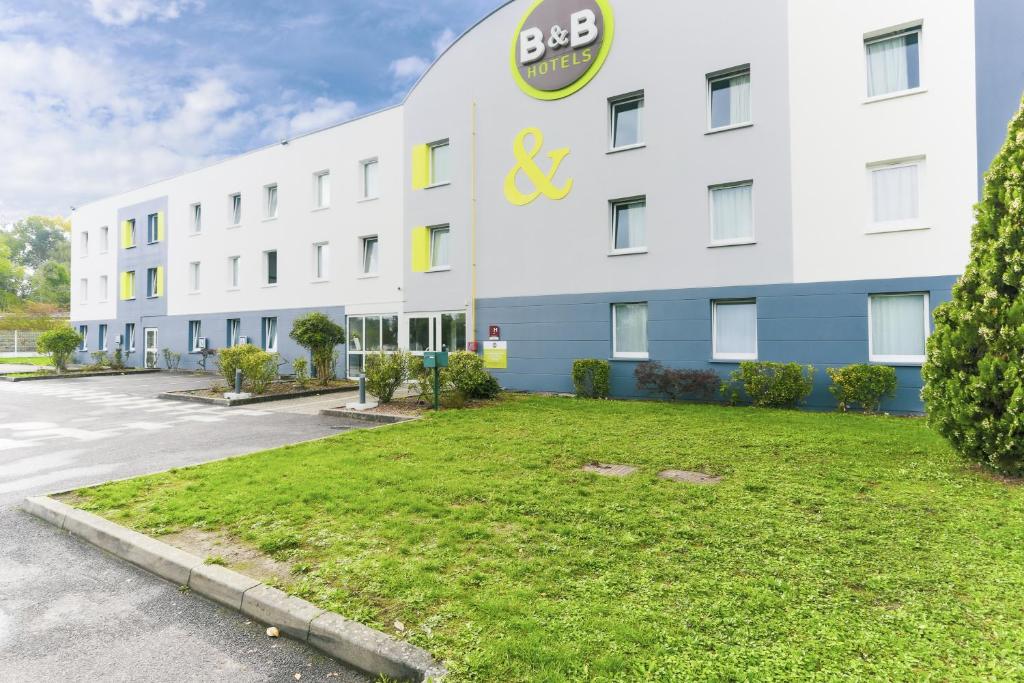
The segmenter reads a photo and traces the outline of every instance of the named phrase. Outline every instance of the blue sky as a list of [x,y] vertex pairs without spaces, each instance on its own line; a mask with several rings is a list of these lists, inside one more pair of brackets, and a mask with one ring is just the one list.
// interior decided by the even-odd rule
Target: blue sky
[[458,35],[502,3],[497,0],[0,0],[0,193],[0,226],[32,213],[68,215],[70,206],[148,183],[278,139],[325,126],[398,102],[426,66]]

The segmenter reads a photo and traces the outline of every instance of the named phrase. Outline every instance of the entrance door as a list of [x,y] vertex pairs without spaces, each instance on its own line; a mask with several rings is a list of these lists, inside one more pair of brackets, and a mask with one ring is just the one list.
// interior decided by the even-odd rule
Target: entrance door
[[467,341],[466,328],[466,313],[441,313],[408,318],[409,327],[408,331],[409,349],[412,353],[419,355],[426,351],[448,351],[452,352],[465,350]]
[[158,361],[159,345],[157,328],[144,328],[145,348],[145,368],[156,368]]

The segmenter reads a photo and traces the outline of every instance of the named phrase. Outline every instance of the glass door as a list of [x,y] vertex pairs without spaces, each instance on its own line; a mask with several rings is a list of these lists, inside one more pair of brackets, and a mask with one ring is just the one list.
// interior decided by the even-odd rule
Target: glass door
[[158,328],[144,328],[145,348],[145,368],[157,368],[159,350],[158,333]]
[[466,326],[466,314],[459,312],[422,315],[408,318],[409,350],[413,353],[419,355],[426,351],[447,351],[451,352],[465,350],[467,341]]

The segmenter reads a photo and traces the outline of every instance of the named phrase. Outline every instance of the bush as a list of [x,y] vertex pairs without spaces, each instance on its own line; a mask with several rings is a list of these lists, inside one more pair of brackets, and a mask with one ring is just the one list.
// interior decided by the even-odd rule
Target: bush
[[44,332],[37,340],[37,352],[50,356],[53,365],[58,373],[66,371],[68,362],[81,345],[83,341],[82,336],[72,328],[64,326]]
[[90,354],[92,361],[88,369],[97,370],[102,370],[111,367],[110,359],[106,351],[98,351]]
[[162,351],[166,369],[174,371],[178,369],[180,365],[182,354],[178,352],[175,352],[168,348],[164,348]]
[[448,380],[457,392],[467,399],[494,399],[501,391],[500,383],[485,369],[483,358],[476,353],[464,351],[450,353],[449,360],[449,366],[447,370]]
[[577,397],[583,398],[600,399],[608,398],[610,391],[610,380],[611,366],[609,361],[600,359],[580,359],[573,362],[572,377]]
[[722,392],[733,404],[739,401],[741,388],[756,407],[783,408],[795,408],[809,396],[813,388],[814,366],[802,366],[796,363],[754,362],[749,361],[740,363],[740,368],[732,373],[728,381],[722,384]]
[[126,355],[122,348],[117,347],[112,355],[110,363],[111,368],[117,370],[123,370],[126,366]]
[[864,412],[872,413],[878,411],[883,399],[894,397],[897,385],[896,369],[886,366],[857,364],[839,368],[828,368],[827,372],[833,383],[829,390],[837,400],[839,410],[845,412],[855,405],[859,405]]
[[676,369],[668,368],[656,362],[646,362],[638,364],[634,373],[637,382],[637,386],[640,390],[664,396],[673,401],[689,398],[700,400],[710,400],[717,392],[721,383],[721,377],[713,370]]
[[210,358],[216,356],[217,350],[208,347],[201,349],[198,353],[198,358],[197,363],[201,372],[205,373],[208,372],[208,365]]
[[971,253],[964,275],[954,287],[951,301],[939,306],[935,313],[935,330],[929,340],[923,375],[925,382],[923,396],[930,423],[963,457],[1009,474],[1024,473],[1024,294],[1024,260],[1021,246],[1024,242],[1024,174],[1024,107],[1010,123],[1008,140],[986,175],[982,201],[977,206]]
[[310,383],[309,370],[308,372],[309,365],[307,359],[301,357],[295,359],[292,363],[292,368],[295,384],[302,389],[306,389]]
[[266,352],[250,344],[221,349],[217,360],[219,372],[229,387],[234,388],[235,369],[241,369],[243,377],[243,389],[255,394],[265,393],[269,384],[278,377],[278,355]]
[[336,347],[346,342],[345,330],[323,313],[315,312],[297,318],[289,335],[296,343],[310,352],[316,375],[321,384],[326,384],[335,378],[335,366],[338,357],[335,352]]
[[367,391],[383,404],[391,403],[395,393],[408,379],[410,370],[410,356],[407,352],[387,353],[380,352],[365,355],[365,371]]

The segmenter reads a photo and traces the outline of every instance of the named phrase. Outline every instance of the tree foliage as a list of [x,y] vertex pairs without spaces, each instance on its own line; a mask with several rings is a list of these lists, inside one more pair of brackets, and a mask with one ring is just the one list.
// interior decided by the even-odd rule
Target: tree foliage
[[1024,107],[1011,122],[1007,141],[986,175],[982,201],[977,206],[970,259],[963,276],[954,287],[951,301],[939,306],[935,313],[935,331],[929,341],[924,376],[926,385],[923,394],[931,425],[965,457],[1004,472],[1024,472],[1024,250]]
[[76,331],[67,325],[43,333],[37,340],[37,351],[42,354],[49,355],[58,373],[66,370],[68,362],[81,345],[83,337]]
[[344,329],[339,325],[335,323],[325,314],[318,312],[313,312],[297,318],[289,335],[292,340],[309,351],[312,357],[312,363],[318,378],[322,384],[326,384],[335,378],[335,350],[337,346],[345,343],[346,337]]
[[10,231],[0,233],[0,311],[16,310],[27,302],[51,304],[66,310],[70,304],[70,267],[71,245],[69,237],[70,221],[61,217],[31,216],[14,224]]

